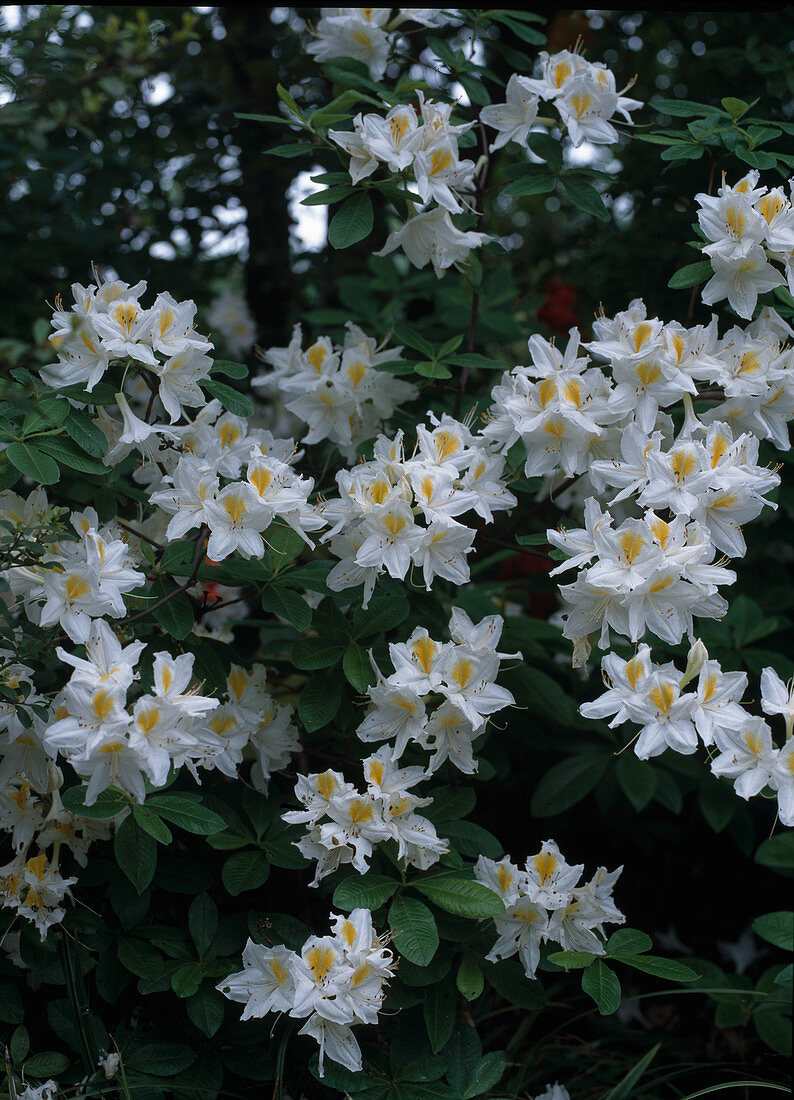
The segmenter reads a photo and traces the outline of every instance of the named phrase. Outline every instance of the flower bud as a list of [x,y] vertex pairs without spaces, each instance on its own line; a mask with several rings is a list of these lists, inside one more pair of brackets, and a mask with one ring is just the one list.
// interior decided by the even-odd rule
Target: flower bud
[[699,674],[704,664],[708,659],[708,651],[702,640],[698,639],[693,645],[689,652],[685,671],[679,685],[682,690],[685,686]]

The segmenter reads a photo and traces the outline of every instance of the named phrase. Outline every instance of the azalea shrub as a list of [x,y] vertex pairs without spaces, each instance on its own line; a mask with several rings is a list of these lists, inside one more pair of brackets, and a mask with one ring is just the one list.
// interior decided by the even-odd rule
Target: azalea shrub
[[[53,286],[44,340],[13,352],[0,404],[0,776],[3,1020],[9,1100],[78,1095],[423,1098],[682,1097],[753,1085],[783,1091],[790,1044],[792,920],[783,890],[794,869],[794,700],[789,635],[792,490],[786,479],[794,405],[794,216],[786,142],[794,123],[771,121],[746,100],[636,99],[626,57],[608,65],[575,43],[552,49],[541,16],[522,10],[327,8],[289,24],[328,93],[323,103],[299,84],[274,89],[279,112],[246,117],[272,137],[262,159],[304,164],[316,187],[303,204],[329,207],[327,272],[340,265],[340,301],[321,299],[273,345],[256,344],[257,322],[235,284],[201,306],[97,262],[93,280]],[[629,142],[666,168],[705,166],[692,195],[692,262],[651,272],[674,306],[660,317],[638,296],[586,323],[568,283],[551,280],[548,301],[521,302],[521,250],[504,230],[506,216],[544,207],[586,233],[617,217],[613,189]],[[686,943],[701,930],[669,885],[706,869],[735,914],[738,944]],[[654,227],[629,224],[639,255]]]

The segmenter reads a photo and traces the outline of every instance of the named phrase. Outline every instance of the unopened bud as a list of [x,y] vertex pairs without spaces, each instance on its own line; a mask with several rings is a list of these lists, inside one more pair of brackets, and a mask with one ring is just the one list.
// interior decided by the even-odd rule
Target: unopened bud
[[704,664],[708,659],[708,651],[702,640],[698,639],[689,650],[686,668],[679,685],[682,690],[685,686],[699,674]]

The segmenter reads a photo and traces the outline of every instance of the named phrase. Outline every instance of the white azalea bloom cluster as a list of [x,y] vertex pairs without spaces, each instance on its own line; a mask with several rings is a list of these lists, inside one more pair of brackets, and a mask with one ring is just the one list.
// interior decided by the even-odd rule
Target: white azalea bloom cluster
[[221,412],[220,403],[211,401],[192,423],[179,429],[182,453],[173,450],[169,472],[163,475],[159,466],[152,467],[155,478],[150,501],[172,516],[166,530],[167,540],[184,538],[187,532],[205,525],[211,531],[206,555],[216,563],[236,551],[244,558],[263,557],[265,550],[264,534],[275,518],[281,519],[311,545],[307,532],[318,530],[324,524],[308,499],[315,483],[297,474],[292,466],[300,456],[292,440],[276,439],[268,430],[250,428],[244,418]]
[[256,324],[244,294],[227,287],[210,304],[207,314],[207,320],[210,327],[220,335],[224,347],[231,356],[244,357],[254,345],[257,331]]
[[579,52],[564,50],[551,56],[544,50],[537,59],[541,77],[534,79],[514,73],[507,83],[506,102],[485,106],[480,113],[480,121],[499,132],[489,149],[493,151],[512,141],[526,147],[529,133],[536,120],[539,100],[552,101],[573,145],[577,147],[586,141],[595,144],[614,144],[620,137],[611,121],[617,113],[628,123],[633,122],[629,112],[642,107],[642,102],[623,96],[633,81],[618,93],[614,73],[602,63],[588,62]]
[[402,430],[392,440],[380,435],[375,445],[373,460],[336,473],[339,496],[320,505],[319,514],[330,529],[321,538],[341,561],[328,574],[327,585],[335,592],[364,583],[363,603],[366,608],[378,576],[385,573],[403,580],[412,564],[421,568],[428,591],[436,575],[461,585],[470,578],[466,557],[472,550],[475,531],[457,518],[472,510],[486,522],[493,522],[493,512],[514,508],[516,499],[506,488],[503,477],[504,459],[493,453],[488,441],[445,413],[440,419],[429,412],[430,427],[419,425],[413,457],[405,458]]
[[345,458],[354,460],[356,445],[378,434],[397,407],[417,396],[416,387],[388,373],[376,369],[380,363],[401,360],[402,347],[379,346],[356,325],[348,321],[344,344],[335,346],[327,336],[320,337],[304,351],[301,325],[296,325],[288,347],[267,349],[262,358],[275,369],[252,379],[252,384],[281,397],[287,410],[308,424],[309,429],[302,442],[310,444],[328,439],[338,447]]
[[480,855],[475,868],[475,879],[502,898],[506,912],[493,918],[499,937],[487,957],[491,961],[508,958],[517,953],[528,978],[533,979],[540,959],[540,945],[545,942],[559,943],[562,949],[600,955],[606,953],[602,940],[605,923],[622,924],[626,919],[617,908],[611,894],[623,867],[609,873],[601,866],[587,883],[579,884],[585,865],[568,865],[554,840],[546,840],[538,853],[528,858],[523,871],[506,856],[498,862]]
[[708,243],[702,250],[709,259],[715,274],[702,290],[702,302],[710,305],[725,299],[741,318],[751,319],[759,294],[787,284],[790,292],[794,293],[794,208],[791,201],[791,180],[788,197],[782,187],[759,186],[759,172],[753,169],[733,186],[728,185],[724,178],[716,196],[701,193],[696,195],[699,225]]
[[270,774],[286,765],[292,752],[299,746],[290,708],[275,705],[266,687],[265,669],[258,665],[250,672],[232,665],[224,701],[199,694],[200,685],[192,683],[194,654],[187,653],[174,657],[165,652],[154,654],[152,690],[128,701],[127,692],[139,676],[136,667],[145,643],[135,641],[124,647],[106,622],[96,621],[85,644],[85,659],[57,648],[59,658],[75,670],[53,708],[53,719],[43,732],[43,747],[52,758],[59,752],[88,783],[85,805],[92,805],[100,793],[113,785],[141,803],[145,799],[147,779],[155,788],[164,785],[172,768],[186,767],[197,778],[197,769],[218,770],[235,779],[247,745],[254,760],[252,779],[256,788],[265,791]]
[[123,815],[118,815],[110,822],[93,820],[65,809],[58,794],[63,777],[45,747],[46,722],[40,716],[48,707],[48,701],[35,690],[32,668],[15,660],[12,651],[0,649],[0,685],[8,692],[17,694],[18,703],[0,700],[0,830],[6,833],[15,854],[11,862],[0,868],[0,905],[12,908],[35,925],[43,939],[49,927],[61,921],[65,914],[62,902],[77,879],[64,877],[58,870],[59,852],[70,849],[78,864],[86,866],[88,848],[94,840],[109,838],[111,824],[118,824]]
[[[780,477],[758,464],[759,435],[788,448],[788,421],[794,414],[794,389],[791,352],[782,342],[791,329],[770,309],[745,330],[733,328],[720,339],[715,322],[690,329],[649,317],[639,298],[614,318],[599,317],[588,349],[610,372],[580,353],[579,331],[572,329],[565,351],[535,335],[529,341],[531,366],[513,368],[493,390],[494,402],[483,434],[504,452],[520,441],[526,451],[525,475],[581,477],[585,499],[584,528],[547,532],[550,542],[570,558],[551,573],[578,568],[577,580],[561,588],[566,607],[565,636],[575,642],[575,663],[586,661],[590,635],[598,635],[601,648],[609,646],[609,628],[638,642],[647,630],[674,644],[685,634],[694,641],[693,616],[721,617],[728,608],[717,588],[735,581],[735,574],[717,559],[719,553],[740,557],[747,551],[741,526],[761,513]],[[700,382],[726,398],[698,418],[691,403]],[[685,416],[677,435],[665,409],[683,401]]]
[[[74,642],[85,642],[94,623],[102,616],[119,618],[127,614],[123,596],[145,584],[145,574],[134,568],[137,562],[130,547],[116,526],[100,524],[95,510],[89,507],[82,512],[71,512],[71,523],[78,537],[49,543],[46,552],[35,566],[14,566],[1,572],[2,577],[8,584],[15,601],[21,602],[30,621],[42,627],[60,626]],[[45,490],[40,487],[31,493],[27,501],[9,490],[0,493],[0,516],[18,526],[24,526],[25,516],[48,508]]]
[[421,798],[409,791],[429,776],[421,767],[399,767],[392,761],[390,747],[384,747],[362,762],[367,788],[361,793],[338,772],[329,769],[321,774],[299,775],[294,794],[305,809],[285,812],[282,816],[287,823],[307,825],[307,835],[294,844],[306,858],[318,860],[312,886],[348,862],[360,874],[366,874],[374,846],[391,839],[397,844],[399,858],[404,864],[424,870],[435,864],[441,855],[449,851],[449,841],[438,837],[432,823],[416,811],[432,803],[432,797]]
[[243,970],[224,979],[216,988],[231,1000],[245,1005],[240,1019],[262,1018],[269,1013],[287,1013],[292,1017],[307,1020],[298,1034],[314,1037],[319,1045],[319,1075],[324,1076],[325,1056],[353,1071],[362,1069],[362,1055],[352,1028],[359,1023],[375,1024],[385,995],[384,983],[394,976],[396,968],[392,952],[387,948],[388,934],[380,935],[374,929],[370,910],[359,908],[347,915],[331,915],[331,935],[309,937],[298,954],[282,945],[267,947],[248,940],[242,956]]
[[459,158],[458,137],[469,130],[475,123],[454,124],[450,122],[453,105],[426,99],[421,89],[418,94],[419,116],[412,105],[397,105],[384,116],[373,113],[356,115],[353,132],[329,130],[329,137],[351,156],[349,170],[353,184],[368,177],[384,164],[391,173],[411,172],[421,206],[434,205],[420,213],[415,213],[400,227],[391,233],[379,255],[386,255],[400,247],[414,266],[421,269],[431,262],[438,278],[448,267],[465,260],[470,250],[490,240],[486,234],[460,231],[452,222],[450,215],[473,209],[472,196],[476,166],[474,161]]
[[311,28],[314,37],[307,47],[307,51],[319,62],[340,57],[349,57],[363,62],[368,68],[373,80],[380,80],[384,75],[393,39],[392,32],[405,22],[413,22],[429,28],[439,27],[455,19],[456,9],[400,8],[390,20],[392,8],[359,8],[337,7],[321,9],[321,17],[315,28]]
[[464,611],[454,607],[449,628],[451,641],[442,643],[431,639],[426,628],[416,628],[406,642],[390,643],[390,655],[395,671],[386,678],[379,672],[377,684],[368,690],[372,706],[356,734],[363,742],[392,741],[391,758],[394,763],[400,759],[409,743],[414,742],[432,753],[428,765],[428,773],[435,772],[446,759],[463,773],[473,774],[479,766],[473,755],[473,740],[483,733],[490,715],[516,702],[511,693],[494,682],[502,659],[521,656],[496,651],[504,621],[497,615],[487,617],[475,626]]
[[[701,742],[712,752],[711,769],[715,775],[733,778],[736,793],[746,800],[768,787],[777,792],[780,822],[794,826],[794,740],[790,739],[794,722],[794,698],[791,685],[785,686],[773,668],[764,668],[761,678],[761,708],[767,715],[781,715],[785,722],[786,741],[782,748],[775,745],[769,723],[745,710],[740,701],[747,689],[747,675],[742,672],[723,672],[718,662],[709,658],[703,643],[697,642],[690,652],[687,668],[683,674],[671,662],[660,666],[652,661],[650,647],[643,643],[629,661],[611,653],[603,657],[602,666],[606,692],[596,700],[582,705],[580,711],[586,718],[609,719],[612,728],[630,721],[642,727],[633,749],[640,759],[655,757],[669,748],[686,756],[695,752]],[[692,691],[683,690],[696,678]]]
[[214,346],[194,329],[196,307],[193,301],[178,302],[168,293],[159,293],[149,309],[144,309],[139,300],[146,290],[146,283],[142,281],[133,286],[116,279],[98,280],[98,286],[72,285],[73,306],[65,311],[58,302],[52,321],[53,331],[49,341],[58,354],[58,363],[41,368],[40,374],[45,383],[55,388],[78,385],[91,392],[114,360],[131,359],[145,372],[173,424],[180,418],[183,408],[204,406],[206,399],[198,383],[209,376],[211,360],[206,353]]

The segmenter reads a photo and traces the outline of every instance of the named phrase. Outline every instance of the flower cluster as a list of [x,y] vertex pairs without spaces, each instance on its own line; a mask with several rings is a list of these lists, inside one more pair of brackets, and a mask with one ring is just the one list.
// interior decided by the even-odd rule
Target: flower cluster
[[[720,752],[711,758],[712,773],[732,778],[738,795],[747,800],[768,786],[777,793],[780,822],[794,826],[794,740],[790,739],[794,721],[794,701],[790,684],[787,688],[772,668],[764,668],[761,678],[761,709],[768,715],[780,714],[785,720],[786,741],[781,749],[775,745],[769,723],[751,714],[740,704],[747,687],[747,675],[742,672],[723,672],[718,661],[709,659],[705,648],[700,641],[691,649],[688,664],[683,675],[672,662],[660,666],[652,661],[650,647],[643,643],[631,659],[625,660],[612,653],[603,657],[602,666],[606,692],[596,700],[582,705],[580,712],[590,718],[611,718],[609,725],[614,727],[630,721],[642,727],[633,748],[640,760],[656,756],[668,748],[685,755],[695,753],[700,740],[713,753],[712,745]],[[683,690],[697,677],[693,690]]]
[[307,46],[307,51],[319,62],[340,57],[349,57],[363,62],[368,67],[372,80],[380,80],[385,72],[392,40],[389,34],[407,20],[428,27],[440,27],[456,16],[454,10],[419,8],[397,9],[397,14],[390,20],[391,8],[322,8],[320,21],[313,30],[314,38]]
[[312,887],[343,864],[351,864],[359,874],[367,873],[373,846],[391,839],[397,843],[398,857],[405,865],[427,869],[449,850],[449,842],[438,837],[432,822],[415,811],[432,803],[432,798],[420,798],[409,789],[429,777],[421,767],[398,768],[392,761],[389,748],[385,747],[363,761],[363,772],[368,787],[361,793],[339,773],[330,769],[322,773],[299,777],[294,793],[305,809],[285,812],[281,817],[289,823],[307,825],[307,835],[295,843],[305,858],[318,860]]
[[480,113],[480,121],[499,132],[489,149],[493,151],[512,141],[526,147],[529,133],[536,121],[539,100],[552,101],[573,145],[577,147],[586,141],[595,144],[614,144],[620,136],[610,120],[618,113],[631,124],[630,111],[641,108],[642,102],[623,96],[633,81],[618,93],[614,74],[602,63],[588,62],[579,52],[564,50],[553,55],[543,51],[539,56],[540,78],[534,79],[514,73],[507,83],[506,102],[485,106]]
[[86,866],[88,846],[95,840],[109,838],[111,825],[117,825],[124,815],[118,815],[110,821],[97,821],[64,809],[58,792],[63,778],[45,749],[47,700],[35,690],[32,668],[15,660],[12,651],[2,649],[0,653],[0,685],[3,689],[0,714],[0,829],[7,833],[15,854],[11,862],[0,868],[0,901],[3,907],[10,907],[32,922],[44,939],[50,926],[61,921],[64,915],[62,903],[76,879],[64,877],[59,870],[59,853],[65,849],[70,850],[78,864]]
[[196,307],[193,301],[177,302],[168,292],[158,294],[151,307],[144,309],[139,300],[146,290],[146,283],[142,281],[133,286],[116,279],[106,279],[93,286],[72,285],[73,306],[65,311],[58,302],[52,321],[51,344],[58,354],[58,363],[41,368],[40,373],[44,382],[55,388],[79,385],[91,392],[114,360],[131,359],[140,367],[153,393],[157,394],[172,423],[179,419],[183,407],[203,406],[206,399],[198,384],[210,374],[211,361],[206,353],[214,346],[194,329]]
[[266,429],[250,429],[245,419],[221,411],[219,402],[210,402],[193,423],[180,429],[183,454],[175,451],[164,476],[159,466],[153,468],[157,486],[149,499],[173,517],[165,530],[168,540],[183,538],[187,532],[205,525],[211,531],[206,553],[212,561],[220,561],[236,551],[244,558],[263,557],[265,550],[264,534],[276,518],[281,519],[311,545],[307,532],[318,530],[324,523],[307,499],[315,483],[297,474],[292,466],[302,452],[296,452],[293,440],[276,439]]
[[[16,601],[21,601],[29,620],[43,627],[59,626],[74,642],[85,642],[96,619],[102,616],[118,618],[126,614],[123,596],[144,584],[146,575],[132,567],[137,563],[120,529],[113,524],[101,525],[94,508],[87,508],[82,512],[71,512],[71,523],[77,535],[76,539],[65,538],[48,544],[46,551],[35,565],[10,567],[1,573]],[[15,527],[23,528],[27,516],[40,513],[48,508],[45,490],[39,486],[24,500],[8,489],[0,494],[0,515]]]
[[510,509],[517,503],[503,482],[504,460],[492,452],[486,439],[473,433],[466,425],[445,414],[439,419],[429,412],[430,427],[418,425],[414,456],[405,458],[402,430],[391,440],[381,435],[375,443],[373,460],[336,474],[339,497],[320,505],[320,514],[331,529],[322,536],[340,561],[328,575],[327,586],[336,592],[364,583],[364,607],[370,599],[378,575],[385,573],[403,580],[412,564],[421,568],[428,591],[435,575],[462,585],[470,578],[466,555],[472,551],[475,531],[455,518],[472,510],[487,522],[492,522],[494,511]]
[[399,405],[416,397],[417,391],[414,386],[384,371],[377,371],[378,364],[400,360],[402,347],[379,346],[357,326],[348,321],[344,344],[335,346],[327,336],[320,337],[304,352],[301,326],[296,325],[288,347],[267,349],[262,358],[275,369],[252,379],[252,384],[282,397],[287,410],[308,424],[309,431],[302,440],[311,445],[328,438],[348,460],[354,460],[356,445],[378,434]]
[[454,124],[450,121],[453,106],[428,99],[419,90],[419,117],[413,106],[404,104],[393,107],[384,117],[373,113],[356,115],[353,132],[329,130],[329,137],[351,156],[349,171],[354,184],[368,177],[383,164],[394,174],[411,173],[417,196],[406,190],[406,197],[423,207],[435,203],[422,213],[416,213],[388,237],[386,244],[377,255],[385,255],[401,247],[413,265],[421,269],[431,262],[438,277],[451,265],[464,260],[470,250],[491,239],[483,233],[461,231],[452,223],[450,215],[473,209],[471,195],[474,188],[475,162],[459,158],[458,137],[469,130],[475,123]]
[[475,879],[502,898],[506,913],[493,917],[499,937],[487,957],[491,962],[518,954],[528,978],[534,978],[540,958],[540,945],[546,942],[559,943],[562,949],[600,955],[605,953],[602,941],[604,923],[622,924],[626,920],[614,903],[611,893],[623,867],[612,872],[600,867],[591,880],[579,887],[584,865],[568,865],[555,842],[547,839],[537,854],[527,858],[524,871],[505,857],[499,862],[480,856],[475,867]]
[[[702,291],[702,302],[711,305],[725,299],[740,317],[750,320],[755,309],[758,295],[788,283],[789,290],[794,294],[794,208],[782,187],[759,186],[759,172],[753,169],[733,186],[727,185],[724,176],[716,197],[701,193],[696,195],[699,226],[708,243],[702,250],[709,258],[714,274]],[[782,266],[783,275],[770,261]]]
[[319,1044],[319,1075],[323,1077],[325,1056],[356,1072],[362,1068],[361,1052],[351,1027],[359,1023],[375,1024],[384,996],[384,983],[394,975],[395,967],[392,953],[386,946],[388,935],[381,936],[374,930],[370,909],[355,909],[347,916],[331,915],[331,935],[309,937],[298,954],[282,945],[267,947],[248,940],[242,956],[243,970],[224,979],[216,988],[231,1000],[243,1004],[242,1020],[264,1017],[268,1012],[286,1012],[292,1017],[307,1020],[298,1034],[312,1036]]
[[210,304],[207,314],[208,325],[219,334],[223,346],[231,356],[243,357],[252,349],[256,338],[256,324],[244,295],[227,287]]
[[89,779],[85,804],[92,805],[100,792],[114,785],[141,803],[146,795],[146,778],[157,788],[165,783],[172,768],[186,767],[197,777],[197,768],[216,769],[235,779],[247,745],[254,760],[252,780],[264,792],[271,772],[287,765],[290,753],[299,747],[290,709],[275,705],[265,685],[265,669],[256,665],[251,673],[233,665],[227,682],[227,697],[222,701],[199,694],[199,685],[192,685],[194,654],[187,653],[174,657],[164,652],[154,654],[152,689],[128,703],[127,691],[138,677],[136,667],[145,643],[133,642],[125,647],[102,619],[94,623],[85,644],[85,658],[56,649],[58,656],[75,670],[53,708],[53,720],[43,733],[44,749],[53,757],[60,752],[80,775]]
[[494,682],[502,659],[520,655],[500,653],[497,648],[503,625],[500,615],[487,617],[475,626],[464,611],[455,606],[450,622],[450,642],[440,643],[431,639],[426,628],[416,628],[406,642],[389,644],[390,654],[395,671],[387,677],[379,673],[377,684],[368,690],[372,707],[357,731],[358,738],[365,742],[393,740],[391,759],[398,762],[410,741],[433,753],[428,763],[428,772],[433,773],[447,760],[465,774],[475,773],[478,766],[473,754],[473,740],[484,732],[489,716],[515,702],[511,693]]

